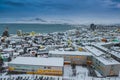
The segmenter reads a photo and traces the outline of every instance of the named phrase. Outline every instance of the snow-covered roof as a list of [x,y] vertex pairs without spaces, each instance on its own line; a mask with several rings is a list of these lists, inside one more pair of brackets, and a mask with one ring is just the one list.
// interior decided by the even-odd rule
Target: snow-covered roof
[[92,46],[85,46],[86,49],[96,56],[99,56],[105,54],[105,53],[99,50]]
[[55,50],[57,51],[49,51],[49,54],[53,54],[66,55],[87,55],[91,56],[92,54],[88,52],[84,52],[76,51],[59,51]]
[[108,50],[105,46],[104,48],[103,45],[115,44],[119,42],[109,42],[107,43],[98,43],[92,44],[95,46],[105,51],[109,51]]
[[120,66],[120,63],[112,58],[108,58],[104,56],[105,57],[101,56],[103,57],[97,57],[95,58],[104,64],[107,65],[114,65],[119,64]]
[[111,54],[119,58],[120,58],[120,53],[119,52],[111,51],[110,52]]
[[11,48],[7,48],[2,51],[5,51],[10,52],[15,50]]
[[120,53],[115,51],[112,51],[102,46],[103,45],[112,44],[116,44],[116,42],[112,43],[114,42],[110,42],[108,43],[98,43],[95,45],[94,43],[94,46],[98,47],[103,50],[106,51],[107,51],[111,54],[120,58]]
[[97,44],[98,45],[93,45],[105,51],[108,51],[108,49],[102,46]]
[[64,62],[64,59],[62,58],[52,58],[54,57],[50,58],[43,58],[29,57],[18,57],[16,58],[10,62],[8,63],[11,64],[15,64],[28,65],[32,65],[45,66],[63,66]]
[[95,44],[99,45],[104,45],[113,44],[120,43],[118,42],[111,42],[103,43],[105,42],[102,42],[98,43]]

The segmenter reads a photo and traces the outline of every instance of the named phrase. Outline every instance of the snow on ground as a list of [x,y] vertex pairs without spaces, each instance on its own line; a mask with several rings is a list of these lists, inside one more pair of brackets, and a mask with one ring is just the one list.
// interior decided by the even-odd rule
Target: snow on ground
[[86,77],[88,77],[88,69],[85,67],[80,66],[76,66],[76,72],[77,70],[76,75],[77,73],[76,78],[76,80],[82,79],[80,80],[85,80]]
[[80,66],[76,66],[76,70],[77,72],[75,73],[81,74],[88,75],[88,69],[85,67]]
[[102,77],[102,76],[96,69],[95,72],[96,73],[98,77]]
[[69,77],[72,76],[72,70],[71,65],[65,65],[64,68],[64,72],[63,76],[65,77]]
[[8,62],[4,62],[3,68],[4,67],[8,67]]
[[[88,76],[88,69],[85,67],[80,66],[76,66],[76,72],[77,70],[76,75],[77,76],[72,76],[72,70],[71,65],[65,65],[64,67],[64,71],[63,80],[120,80],[120,77],[111,77],[101,78],[92,77]],[[96,72],[99,77],[102,75],[100,73],[96,71]]]
[[80,80],[85,80],[86,76],[88,76],[88,69],[84,67],[80,66],[76,66],[76,76],[72,76],[72,72],[73,74],[72,70],[71,65],[65,65],[64,68],[64,76],[63,74],[64,78],[66,78],[70,80],[77,80],[82,79]]

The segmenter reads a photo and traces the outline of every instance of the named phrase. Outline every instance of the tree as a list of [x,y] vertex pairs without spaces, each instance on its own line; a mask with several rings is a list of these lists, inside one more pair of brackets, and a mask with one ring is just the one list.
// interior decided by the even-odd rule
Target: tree
[[10,56],[8,59],[8,63],[9,62],[12,60]]
[[3,61],[1,54],[0,55],[0,71],[2,71],[3,67],[2,69]]
[[9,37],[9,35],[8,28],[6,28],[2,35],[2,37],[6,37],[4,36]]

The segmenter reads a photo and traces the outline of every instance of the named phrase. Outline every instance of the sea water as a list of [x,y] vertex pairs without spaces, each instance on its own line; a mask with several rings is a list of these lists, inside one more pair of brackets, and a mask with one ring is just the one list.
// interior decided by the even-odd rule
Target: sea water
[[0,36],[2,34],[6,27],[8,27],[9,33],[10,34],[16,34],[18,30],[22,30],[24,32],[32,32],[33,31],[37,33],[48,33],[57,32],[61,32],[74,28],[70,25],[66,24],[26,24],[18,23],[20,24],[16,23],[8,23],[10,24],[6,23],[8,24],[4,23],[6,24],[0,24]]

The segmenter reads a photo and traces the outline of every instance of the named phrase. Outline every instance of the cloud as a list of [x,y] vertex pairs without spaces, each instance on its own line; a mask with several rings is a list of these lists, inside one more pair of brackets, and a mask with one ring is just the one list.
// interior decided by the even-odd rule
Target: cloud
[[5,3],[4,1],[4,4],[12,6],[25,6],[25,4],[21,2],[10,1],[6,1]]
[[[16,18],[18,19],[23,18],[27,18],[28,22],[30,17],[32,17],[32,19],[30,19],[30,21],[40,21],[44,22],[47,20],[43,20],[44,18],[49,17],[52,19],[57,17],[62,18],[60,17],[67,19],[70,17],[76,18],[96,17],[102,18],[101,17],[105,18],[114,17],[118,17],[120,13],[120,0],[0,0],[0,16],[3,18]],[[107,17],[104,17],[105,16]]]
[[14,7],[19,6],[25,6],[26,5],[25,2],[18,0],[0,0],[0,5],[9,6],[16,6]]
[[29,22],[27,21],[31,22],[35,21],[40,22],[47,22],[47,21],[41,18],[37,18],[39,17],[31,19],[26,19],[17,20],[15,21],[20,21]]
[[7,12],[5,14],[9,12],[10,13],[14,13],[12,14],[16,13],[24,15],[25,14],[29,14],[27,13],[36,15],[47,14],[58,14],[67,12],[71,11],[71,13],[75,9],[75,5],[74,2],[76,2],[71,0],[69,1],[71,2],[67,2],[70,0],[65,0],[66,1],[62,0],[0,0],[0,12],[5,11],[3,12]]
[[120,8],[120,3],[116,5],[118,6],[116,7]]
[[[72,5],[68,3],[64,3],[64,1],[62,0],[63,1],[57,0],[57,1],[43,0],[23,0],[25,1],[19,0],[0,0],[0,5],[9,6],[15,6],[20,7],[27,6],[25,7],[29,8],[27,7],[32,8],[30,7],[42,9],[46,8],[50,8],[61,9],[70,9],[68,8],[72,7]],[[59,2],[60,2],[60,3],[59,4]]]
[[47,22],[47,21],[40,18],[36,18],[32,20],[43,22]]
[[119,8],[120,10],[120,0],[102,0],[106,6],[107,6],[111,8]]

